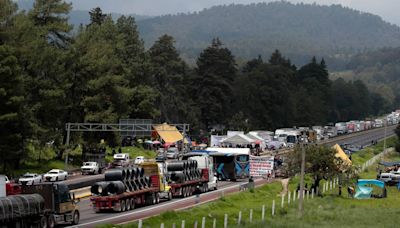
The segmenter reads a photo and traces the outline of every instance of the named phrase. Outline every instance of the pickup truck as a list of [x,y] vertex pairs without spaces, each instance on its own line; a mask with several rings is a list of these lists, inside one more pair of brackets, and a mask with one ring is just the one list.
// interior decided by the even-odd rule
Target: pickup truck
[[81,171],[83,175],[88,174],[97,174],[101,173],[101,170],[99,164],[96,162],[85,162],[84,162],[82,167],[81,165]]

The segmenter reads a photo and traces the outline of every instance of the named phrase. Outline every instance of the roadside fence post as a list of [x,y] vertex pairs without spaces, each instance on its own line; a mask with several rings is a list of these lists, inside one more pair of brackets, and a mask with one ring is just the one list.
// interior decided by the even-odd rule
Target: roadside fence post
[[172,228],[176,228],[176,224],[174,222],[172,225]]
[[300,194],[301,196],[300,191],[301,190],[297,191],[297,199],[300,199]]
[[243,211],[239,211],[238,218],[238,225],[240,225],[241,224],[242,212]]
[[216,228],[216,218],[214,218],[213,221],[213,228]]
[[202,223],[201,228],[205,228],[206,220],[206,219],[204,216],[202,219]]
[[221,198],[225,197],[224,196],[224,191],[221,191]]
[[262,213],[261,218],[263,222],[265,218],[265,205],[263,205],[262,208]]
[[228,216],[226,213],[224,216],[224,228],[227,228],[228,226]]
[[296,191],[294,189],[293,194],[293,204],[296,200]]
[[181,224],[181,228],[185,228],[185,220],[182,220]]
[[291,193],[292,192],[288,191],[288,206],[290,204],[291,198]]
[[285,207],[284,206],[284,199],[285,197],[284,196],[286,195],[282,194],[281,199],[281,208]]
[[311,197],[312,200],[314,197],[314,188],[312,188]]
[[194,228],[197,228],[198,223],[197,220],[194,222]]
[[307,200],[309,200],[310,191],[307,191]]
[[333,182],[333,189],[337,188],[336,187],[336,178]]
[[325,184],[324,182],[323,187],[322,193],[325,193]]
[[143,226],[143,221],[140,219],[138,223],[138,228],[142,228]]
[[272,216],[274,216],[275,212],[275,200],[273,200],[272,203]]
[[250,213],[249,218],[250,223],[252,223],[253,213],[253,209],[250,209]]
[[161,223],[160,228],[164,228],[164,223]]

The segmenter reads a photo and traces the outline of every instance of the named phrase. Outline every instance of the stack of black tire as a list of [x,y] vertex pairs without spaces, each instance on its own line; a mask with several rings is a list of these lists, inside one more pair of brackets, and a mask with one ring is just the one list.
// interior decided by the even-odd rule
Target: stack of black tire
[[199,169],[198,170],[198,165],[196,160],[184,160],[180,161],[171,161],[167,163],[167,168],[169,179],[171,182],[176,183],[183,183],[187,181],[196,180],[201,178],[201,173]]
[[105,172],[105,181],[95,183],[91,188],[91,193],[95,195],[101,195],[103,196],[120,194],[126,192],[132,192],[142,190],[151,187],[151,181],[149,177],[144,175],[144,169],[135,167],[134,168],[114,169],[109,170]]

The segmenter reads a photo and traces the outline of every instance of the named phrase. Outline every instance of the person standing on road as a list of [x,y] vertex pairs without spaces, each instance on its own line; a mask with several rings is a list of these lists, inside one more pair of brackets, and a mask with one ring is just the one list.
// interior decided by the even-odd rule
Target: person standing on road
[[196,188],[194,192],[195,196],[196,196],[195,199],[196,199],[195,202],[197,205],[200,201],[200,197],[201,191],[199,186],[196,186]]

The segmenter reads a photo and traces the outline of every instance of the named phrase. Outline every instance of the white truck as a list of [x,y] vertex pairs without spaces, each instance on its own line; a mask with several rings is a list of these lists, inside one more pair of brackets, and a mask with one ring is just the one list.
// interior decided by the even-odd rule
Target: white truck
[[216,190],[218,186],[217,174],[215,173],[213,157],[208,155],[207,153],[195,152],[189,152],[191,153],[186,153],[183,158],[184,159],[197,161],[198,167],[200,169],[207,169],[208,171],[208,181],[207,185],[208,185],[207,189],[212,189]]
[[97,174],[101,173],[101,169],[98,163],[96,162],[84,162],[82,166],[81,167],[81,171],[83,175],[88,174]]
[[131,162],[130,155],[127,153],[118,153],[113,156],[114,160],[112,163],[112,167],[115,168],[120,168],[127,167],[131,166]]

